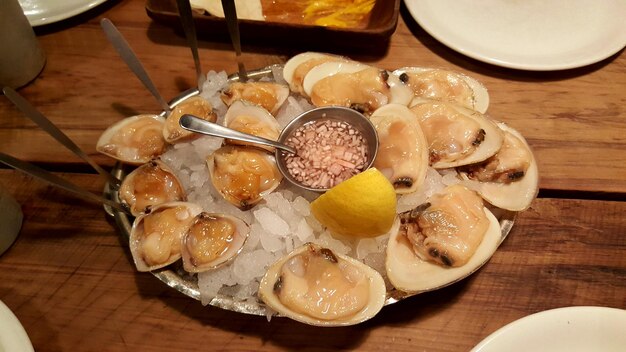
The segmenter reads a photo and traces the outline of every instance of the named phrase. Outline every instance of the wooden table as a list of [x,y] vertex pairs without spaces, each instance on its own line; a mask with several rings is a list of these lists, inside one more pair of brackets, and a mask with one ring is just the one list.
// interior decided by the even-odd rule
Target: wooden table
[[[21,233],[15,244],[0,258],[0,298],[21,321],[37,351],[118,350],[149,351],[226,350],[269,350],[466,351],[495,330],[523,316],[552,308],[582,305],[606,306],[626,309],[626,170],[626,56],[623,51],[599,63],[583,68],[559,72],[524,72],[487,65],[465,57],[443,46],[423,31],[403,8],[396,32],[388,45],[367,50],[346,50],[338,52],[388,69],[412,65],[443,67],[464,72],[478,78],[491,90],[490,115],[513,126],[526,136],[540,164],[540,192],[530,209],[520,214],[511,233],[487,265],[470,278],[436,292],[419,295],[388,307],[370,321],[353,327],[326,329],[307,326],[285,319],[266,319],[204,306],[170,288],[149,274],[136,273],[126,245],[99,205],[86,202],[9,169],[0,169],[0,182],[22,205],[25,218]],[[184,37],[173,29],[151,21],[146,15],[143,0],[110,1],[83,15],[36,30],[47,56],[47,66],[36,81],[19,91],[101,164],[111,166],[113,161],[95,153],[95,142],[105,128],[124,116],[157,111],[159,106],[123,64],[102,33],[98,20],[107,16],[117,25],[148,69],[159,90],[168,98],[194,85],[193,62]],[[0,151],[38,164],[98,194],[104,183],[81,161],[24,118],[5,98],[0,98]],[[201,57],[204,69],[237,71],[231,44],[223,40],[201,40]],[[244,63],[250,68],[283,62],[302,48],[269,47],[247,42],[244,36]]]

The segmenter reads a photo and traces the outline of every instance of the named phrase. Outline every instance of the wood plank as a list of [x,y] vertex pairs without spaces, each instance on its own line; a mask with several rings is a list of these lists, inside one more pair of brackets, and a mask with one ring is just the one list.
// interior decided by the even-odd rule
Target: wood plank
[[[127,247],[99,206],[79,200],[13,171],[0,170],[0,182],[23,206],[25,220],[19,239],[0,259],[0,298],[20,319],[37,351],[92,350],[188,351],[217,346],[224,351],[257,350],[277,351],[302,349],[320,351],[350,350],[435,351],[466,351],[500,327],[526,315],[552,308],[577,305],[598,305],[626,309],[626,239],[624,235],[626,202],[546,199],[537,199],[528,211],[519,214],[512,232],[487,265],[468,279],[438,291],[416,296],[385,308],[372,320],[354,327],[326,329],[307,326],[285,319],[274,318],[269,324],[264,317],[249,316],[202,305],[168,287],[149,274],[136,272]],[[103,183],[93,175],[61,174],[92,192],[100,192]]]

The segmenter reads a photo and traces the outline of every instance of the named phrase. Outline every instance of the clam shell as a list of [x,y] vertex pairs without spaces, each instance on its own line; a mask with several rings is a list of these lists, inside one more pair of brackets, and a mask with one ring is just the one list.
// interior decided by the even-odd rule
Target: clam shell
[[[229,128],[242,132],[277,141],[280,134],[280,126],[276,119],[264,108],[256,105],[249,104],[243,101],[235,101],[230,107],[226,113],[224,119],[224,125]],[[255,144],[226,139],[226,143],[230,144],[255,146],[273,152],[274,148]]]
[[473,255],[465,265],[457,267],[446,267],[420,259],[414,252],[410,243],[404,236],[399,236],[400,221],[398,217],[392,228],[386,251],[385,269],[390,282],[396,289],[409,293],[416,293],[428,291],[446,286],[462,279],[475,271],[488,261],[495,252],[501,240],[501,235],[499,223],[495,216],[486,208],[482,208],[490,224],[480,244]]
[[[249,226],[242,220],[236,217],[228,215],[203,212],[196,216],[192,224],[182,238],[182,248],[181,250],[184,270],[191,273],[203,272],[217,268],[227,263],[240,253],[249,235]],[[200,226],[203,221],[213,221],[217,219],[225,219],[230,221],[236,227],[231,241],[227,242],[226,248],[214,259],[207,261],[202,260],[195,255],[199,252],[203,252],[202,248],[198,248],[203,242],[212,240],[212,238],[205,237],[208,235],[207,231],[201,231],[203,237],[199,239],[192,234],[192,229],[196,226]]]
[[190,114],[207,121],[214,122],[217,120],[217,116],[213,109],[212,105],[205,99],[199,96],[195,96],[185,100],[174,107],[166,119],[163,130],[163,138],[169,143],[173,143],[183,141],[198,135],[182,128],[179,123],[181,117],[185,114]]
[[120,201],[130,209],[132,215],[137,216],[146,211],[147,208],[161,204],[174,201],[186,201],[186,194],[179,180],[170,168],[159,159],[154,159],[134,170],[125,177],[118,192]]
[[531,162],[524,176],[519,180],[508,183],[484,182],[469,179],[466,173],[460,172],[459,173],[465,184],[476,191],[489,203],[497,207],[513,211],[522,211],[528,208],[538,192],[538,169],[536,160],[529,146],[523,136],[516,130],[503,123],[498,123],[498,127],[504,131],[513,135],[523,142],[524,145],[532,157]]
[[[133,259],[138,271],[142,272],[155,270],[166,266],[173,263],[181,258],[181,249],[182,238],[191,223],[192,219],[203,210],[201,207],[193,203],[181,202],[170,202],[152,208],[149,213],[138,216],[133,223],[129,238],[129,245]],[[167,231],[150,234],[152,236],[158,236],[150,238],[152,243],[146,244],[145,230],[144,224],[147,218],[152,218],[166,211],[178,207],[185,210],[176,214],[173,219],[167,219],[168,225],[177,226]],[[159,253],[167,256],[159,263],[148,263],[146,260],[145,250],[149,249],[157,251],[162,251],[168,248],[168,253]],[[169,243],[163,241],[163,236],[173,236]],[[171,247],[164,245],[169,244]]]
[[[268,154],[262,150],[244,146],[224,146],[217,150],[207,158],[207,164],[213,186],[227,201],[243,210],[250,209],[264,197],[278,187],[283,176],[278,169],[274,156]],[[237,153],[246,153],[248,157],[237,157]],[[258,174],[261,167],[266,174]],[[250,179],[256,180],[250,184]]]
[[165,151],[167,144],[162,135],[164,120],[159,115],[144,114],[126,118],[112,125],[105,130],[99,139],[96,145],[96,150],[101,153],[128,164],[135,165],[141,165],[160,155]]
[[294,56],[286,62],[283,68],[283,77],[292,91],[305,95],[305,93],[302,85],[305,77],[312,68],[325,62],[338,61],[347,61],[347,59],[343,57],[324,53],[312,52],[305,52]]
[[272,82],[233,82],[230,86],[223,90],[220,97],[227,106],[231,106],[236,102],[242,100],[259,106],[268,111],[274,116],[283,104],[289,95],[289,89],[287,86]]
[[[468,118],[468,121],[474,121],[484,132],[484,139],[472,152],[453,160],[447,160],[443,158],[432,163],[432,167],[438,169],[449,168],[481,162],[494,155],[500,148],[503,142],[503,133],[497,126],[494,121],[490,120],[484,115],[474,110],[468,109],[456,104],[428,99],[418,98],[414,98],[410,105],[412,110],[417,116],[430,148],[432,143],[428,131],[424,126],[424,119],[435,115],[430,112],[439,107],[444,108],[446,113],[455,114]],[[453,143],[447,142],[448,145]]]
[[[489,105],[489,95],[487,90],[484,85],[472,77],[456,72],[436,68],[414,67],[405,67],[393,71],[394,76],[399,77],[403,74],[430,74],[434,73],[438,74],[440,79],[428,85],[425,93],[419,97],[447,101],[456,103],[470,109],[485,113]],[[437,85],[442,85],[447,92],[443,92],[436,89]],[[456,90],[456,92],[450,93],[450,90]]]
[[[288,260],[297,255],[307,253],[319,253],[322,251],[331,251],[311,243],[307,243],[293,251],[270,266],[262,280],[259,287],[259,297],[265,304],[282,315],[303,323],[319,326],[345,326],[357,324],[365,321],[376,315],[382,308],[385,302],[386,294],[385,284],[380,274],[370,267],[357,260],[350,257],[333,253],[338,263],[345,264],[354,268],[364,274],[368,283],[368,300],[366,304],[363,308],[351,315],[335,319],[324,320],[296,311],[284,304],[274,292],[275,286],[281,275],[281,269]],[[306,291],[301,294],[306,295]]]
[[373,165],[382,172],[390,181],[398,194],[410,193],[418,190],[423,183],[429,163],[428,156],[428,145],[415,114],[404,105],[394,104],[388,104],[376,110],[369,118],[377,130],[379,141],[379,147],[377,156]]

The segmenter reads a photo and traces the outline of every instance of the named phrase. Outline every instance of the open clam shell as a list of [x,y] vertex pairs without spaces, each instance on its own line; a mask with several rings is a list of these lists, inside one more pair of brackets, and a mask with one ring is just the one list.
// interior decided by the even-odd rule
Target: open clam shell
[[[512,147],[525,149],[519,153],[515,153],[529,158],[528,163],[528,167],[520,178],[518,176],[510,175],[506,178],[516,178],[510,182],[492,182],[475,180],[468,177],[467,169],[461,168],[457,170],[467,186],[475,190],[488,202],[494,206],[512,211],[522,211],[528,208],[538,192],[538,169],[536,160],[533,155],[532,151],[524,138],[518,131],[503,123],[498,123],[498,127],[505,132],[505,140],[502,148]],[[496,159],[512,157],[518,157],[518,155],[511,156],[511,152],[506,153],[499,152],[491,158],[495,159],[495,163],[500,163],[501,161]],[[491,162],[490,157],[485,163]],[[509,142],[512,137],[513,141]]]
[[242,249],[249,234],[249,226],[242,220],[233,216],[227,215],[202,212],[195,217],[183,237],[181,250],[184,268],[187,272],[195,273],[214,269],[232,260]]
[[423,183],[429,165],[428,154],[428,145],[415,114],[404,105],[396,104],[388,104],[378,109],[370,116],[370,120],[376,128],[379,140],[379,148],[374,164],[391,182],[397,194],[411,193],[419,189]]
[[380,274],[365,264],[350,257],[334,253],[330,250],[311,243],[307,243],[271,265],[260,284],[259,296],[264,303],[282,315],[303,323],[320,326],[344,326],[358,324],[375,316],[384,305],[386,294],[385,284]]
[[200,96],[195,96],[189,98],[175,106],[166,119],[163,130],[163,138],[169,143],[173,143],[185,140],[194,137],[194,133],[186,130],[181,127],[179,122],[181,117],[185,114],[190,114],[207,121],[214,122],[217,120],[217,116],[213,109],[212,105],[206,100]]
[[420,67],[405,67],[393,71],[394,76],[398,77],[407,87],[408,85],[417,97],[452,102],[477,111],[482,113],[486,112],[489,105],[489,95],[487,89],[477,80],[461,73],[441,69]]
[[132,256],[138,271],[142,272],[155,270],[173,263],[181,258],[181,245],[183,236],[187,231],[195,216],[201,212],[202,208],[196,204],[184,202],[171,202],[154,207],[148,213],[140,215],[135,219],[130,233],[129,244]]
[[[276,141],[280,134],[280,126],[276,119],[264,108],[260,106],[247,103],[244,101],[235,101],[229,108],[224,117],[224,125],[229,128],[245,133],[257,136]],[[273,152],[275,148],[227,139],[226,143],[230,144],[255,146]]]
[[304,79],[303,86],[305,92],[310,98],[314,106],[340,106],[349,107],[368,114],[380,107],[389,103],[401,103],[406,105],[412,96],[410,90],[395,77],[391,76],[387,71],[371,66],[352,61],[348,62],[326,62],[311,69]]
[[284,85],[272,82],[235,82],[230,84],[227,88],[223,90],[220,97],[223,102],[229,107],[238,101],[245,101],[259,106],[271,113],[274,116],[283,104],[289,95],[289,88]]
[[[418,219],[419,214],[414,215],[415,211],[422,212],[419,208],[400,215],[391,230],[386,252],[385,268],[388,277],[393,286],[397,289],[405,292],[414,293],[429,291],[455,282],[471,274],[486,262],[495,252],[501,240],[500,226],[495,216],[486,208],[482,207],[485,219],[485,230],[479,238],[473,253],[464,253],[472,255],[464,262],[454,263],[457,259],[461,260],[459,250],[465,251],[471,243],[457,240],[456,236],[475,236],[476,234],[459,233],[453,234],[456,228],[476,231],[480,225],[476,223],[462,225],[456,221],[473,221],[472,209],[460,209],[466,204],[455,204],[454,207],[459,207],[457,214],[463,215],[455,219],[447,217],[450,213],[443,209],[446,213],[443,218],[437,219],[442,213],[434,213],[426,214],[426,229],[420,228],[422,219]],[[424,253],[418,252],[412,239],[412,235],[423,241],[424,250],[429,258],[423,258]],[[449,186],[444,192],[453,192],[474,193],[461,185]],[[427,244],[430,239],[424,232],[415,234],[408,232],[415,230],[416,225],[419,231],[434,231],[440,234],[430,232],[434,237],[431,243]],[[429,221],[434,221],[436,227],[428,227]],[[420,221],[414,226],[413,221]]]
[[294,56],[285,63],[283,70],[283,78],[288,83],[291,90],[306,96],[303,86],[303,84],[305,77],[312,68],[326,62],[344,61],[348,61],[348,59],[344,57],[323,53],[313,52],[305,52]]
[[494,122],[479,112],[451,103],[427,99],[417,98],[411,102],[411,109],[417,116],[429,146],[431,166],[437,169],[448,168],[471,164],[483,161],[492,156],[499,150],[503,142],[503,133]]
[[159,159],[154,159],[134,170],[124,178],[118,192],[120,201],[130,209],[131,213],[135,216],[145,212],[150,207],[173,201],[186,201],[186,194],[179,180],[170,168],[163,162]]
[[278,187],[282,179],[282,175],[278,169],[274,156],[259,149],[243,146],[224,146],[212,153],[207,159],[207,164],[213,186],[227,201],[243,210],[250,209],[264,197]]
[[110,126],[103,132],[96,145],[96,150],[115,159],[131,165],[141,165],[161,155],[166,150],[167,144],[162,135],[164,120],[159,115],[144,114],[126,118]]

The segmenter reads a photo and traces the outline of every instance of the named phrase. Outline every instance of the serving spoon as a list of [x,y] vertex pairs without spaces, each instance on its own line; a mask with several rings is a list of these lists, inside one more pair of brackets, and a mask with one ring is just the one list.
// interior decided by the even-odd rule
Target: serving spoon
[[183,129],[202,134],[230,139],[257,144],[273,147],[292,154],[296,154],[296,149],[279,142],[245,133],[234,130],[215,123],[210,122],[189,114],[184,114],[180,119],[179,124]]
[[131,70],[150,92],[154,96],[161,107],[166,112],[166,116],[171,111],[170,106],[159,92],[136,55],[128,43],[112,22],[108,18],[103,18],[100,23],[103,30],[108,39],[123,60]]

